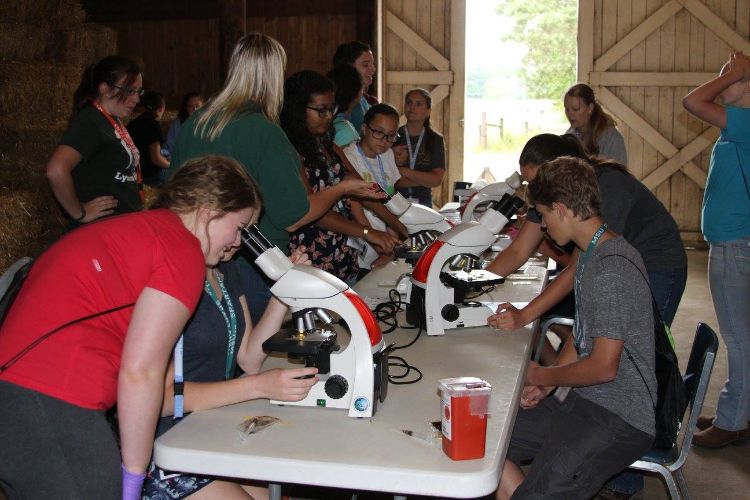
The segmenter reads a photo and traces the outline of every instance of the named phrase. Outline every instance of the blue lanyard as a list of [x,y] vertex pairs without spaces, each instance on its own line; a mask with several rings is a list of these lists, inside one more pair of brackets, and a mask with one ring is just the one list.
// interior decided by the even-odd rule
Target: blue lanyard
[[369,172],[375,177],[376,181],[379,185],[387,194],[392,195],[394,194],[392,187],[388,182],[385,172],[382,160],[381,155],[375,155],[378,161],[380,176],[377,175],[369,160],[364,153],[359,143],[357,143],[357,149]]
[[[227,305],[227,312],[225,310],[207,279],[204,282],[204,289],[216,305],[224,318],[227,326],[228,337],[227,354],[225,373],[225,379],[228,380],[232,377],[234,365],[234,356],[237,333],[237,318],[232,301],[224,284],[223,278],[220,273],[216,273],[217,280],[221,291]],[[174,350],[174,402],[173,419],[182,418],[184,415],[184,367],[183,363],[184,333],[179,339]]]
[[581,281],[587,261],[590,257],[599,240],[606,231],[608,226],[605,222],[597,230],[594,234],[585,252],[579,255],[579,262],[575,276],[574,281],[575,313],[574,332],[574,338],[576,349],[585,348],[585,340],[579,314],[581,305]]
[[408,129],[405,129],[406,134],[406,141],[408,150],[409,158],[409,167],[413,170],[415,166],[418,154],[425,132],[425,128],[423,127],[420,133],[416,146],[412,152],[411,138],[408,133]]

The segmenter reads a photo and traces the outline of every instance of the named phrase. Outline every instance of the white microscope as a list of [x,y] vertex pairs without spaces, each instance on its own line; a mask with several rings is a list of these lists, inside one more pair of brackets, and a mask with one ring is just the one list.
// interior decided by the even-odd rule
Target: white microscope
[[396,249],[396,256],[404,259],[408,262],[415,262],[421,256],[424,251],[439,235],[452,228],[453,224],[448,221],[439,213],[430,207],[410,202],[397,191],[385,204],[386,208],[405,226],[409,235],[409,240],[403,245]]
[[499,233],[524,202],[518,197],[505,193],[500,200],[490,202],[487,209],[478,221],[465,222],[444,233],[428,247],[415,266],[411,279],[411,290],[406,313],[407,321],[413,325],[422,326],[429,335],[443,335],[446,329],[486,325],[487,317],[495,312],[489,304],[466,299],[467,292],[481,293],[489,287],[502,282],[504,278],[484,270],[475,268],[475,264],[482,252],[492,245]]
[[[272,245],[260,232],[255,225],[242,230],[242,241],[255,258],[255,262],[268,277],[277,282],[270,288],[273,295],[291,308],[294,327],[281,330],[262,344],[265,352],[284,352],[291,359],[304,360],[306,366],[317,366],[319,380],[311,389],[306,398],[298,402],[270,401],[274,404],[309,406],[347,409],[350,417],[370,417],[376,412],[378,402],[383,402],[387,394],[388,374],[388,353],[378,323],[366,303],[342,281],[326,272],[307,265],[294,265],[278,247]],[[348,336],[348,344],[342,345]]]
[[521,186],[522,178],[518,172],[514,172],[505,181],[495,182],[487,185],[471,195],[464,206],[459,209],[461,212],[461,222],[478,221],[481,216],[487,209],[490,202],[494,201],[498,201],[506,194],[513,195],[517,189]]

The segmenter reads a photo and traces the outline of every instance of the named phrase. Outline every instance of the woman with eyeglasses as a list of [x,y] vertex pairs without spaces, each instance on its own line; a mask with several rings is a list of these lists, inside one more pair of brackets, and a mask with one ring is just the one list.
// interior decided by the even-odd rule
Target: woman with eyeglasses
[[[240,229],[258,217],[261,201],[256,184],[236,162],[224,157],[202,157],[189,162],[161,189],[155,208],[88,224],[64,236],[36,260],[0,328],[0,484],[10,498],[75,498],[140,500],[142,485],[150,459],[157,420],[162,410],[166,369],[173,347],[195,309],[204,286],[206,266],[213,267],[240,245]],[[121,450],[104,415],[105,411],[117,403]]]
[[[349,194],[377,198],[384,197],[361,179],[346,179],[329,189],[308,194],[300,176],[300,162],[298,154],[278,124],[283,98],[283,84],[286,53],[277,40],[260,33],[249,33],[241,38],[233,50],[224,87],[186,121],[177,140],[171,163],[170,172],[174,172],[185,160],[208,154],[220,154],[230,156],[241,163],[258,183],[265,201],[258,227],[272,243],[288,254],[289,234],[323,216],[342,197]],[[253,321],[258,321],[271,296],[269,288],[262,277],[247,261],[243,261],[247,276],[243,279]]]
[[138,211],[143,209],[140,185],[140,154],[122,121],[131,115],[143,92],[141,70],[137,63],[122,56],[108,56],[84,71],[80,84],[74,95],[73,113],[60,144],[53,153],[47,164],[46,173],[56,198],[75,226],[111,215]]
[[[354,174],[346,165],[339,148],[333,144],[334,130],[332,124],[336,111],[334,99],[334,85],[329,79],[314,71],[307,70],[292,74],[285,83],[284,104],[281,114],[282,127],[302,158],[302,174],[310,192],[326,191]],[[293,233],[290,242],[290,250],[304,245],[310,254],[313,265],[330,273],[351,284],[356,280],[359,272],[358,260],[361,244],[348,244],[351,238],[362,239],[370,243],[380,251],[390,253],[399,240],[388,232],[371,228],[369,224],[355,221],[350,210],[350,202],[342,198],[323,217]],[[381,204],[377,203],[379,213],[387,212]]]

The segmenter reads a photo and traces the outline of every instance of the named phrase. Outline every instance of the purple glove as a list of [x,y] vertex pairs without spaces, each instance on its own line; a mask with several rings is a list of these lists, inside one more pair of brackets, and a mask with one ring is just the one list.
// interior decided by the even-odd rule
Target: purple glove
[[123,464],[121,464],[122,476],[122,500],[141,500],[141,494],[142,486],[146,476],[146,473],[135,474],[128,471]]

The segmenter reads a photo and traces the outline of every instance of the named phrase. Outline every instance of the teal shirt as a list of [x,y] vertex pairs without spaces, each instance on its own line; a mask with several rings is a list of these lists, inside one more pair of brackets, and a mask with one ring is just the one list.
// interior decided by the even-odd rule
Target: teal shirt
[[730,106],[726,106],[726,125],[714,146],[711,156],[707,182],[703,199],[701,226],[705,239],[709,242],[724,242],[750,237],[750,109]]
[[359,141],[360,136],[350,121],[346,119],[343,115],[339,115],[334,119],[333,124],[335,135],[334,140],[335,144],[343,148],[356,141]]
[[194,130],[195,121],[201,114],[200,109],[183,124],[173,152],[169,172],[170,177],[187,160],[206,155],[222,155],[231,157],[238,161],[258,184],[262,195],[263,208],[258,226],[268,240],[288,254],[289,235],[285,228],[299,221],[310,209],[306,191],[301,178],[301,161],[296,151],[280,127],[258,112],[247,111],[226,125],[219,137],[212,141],[197,136]]
[[371,106],[367,100],[363,95],[359,102],[352,111],[350,121],[354,127],[357,132],[361,131],[362,123],[363,125],[364,116]]

